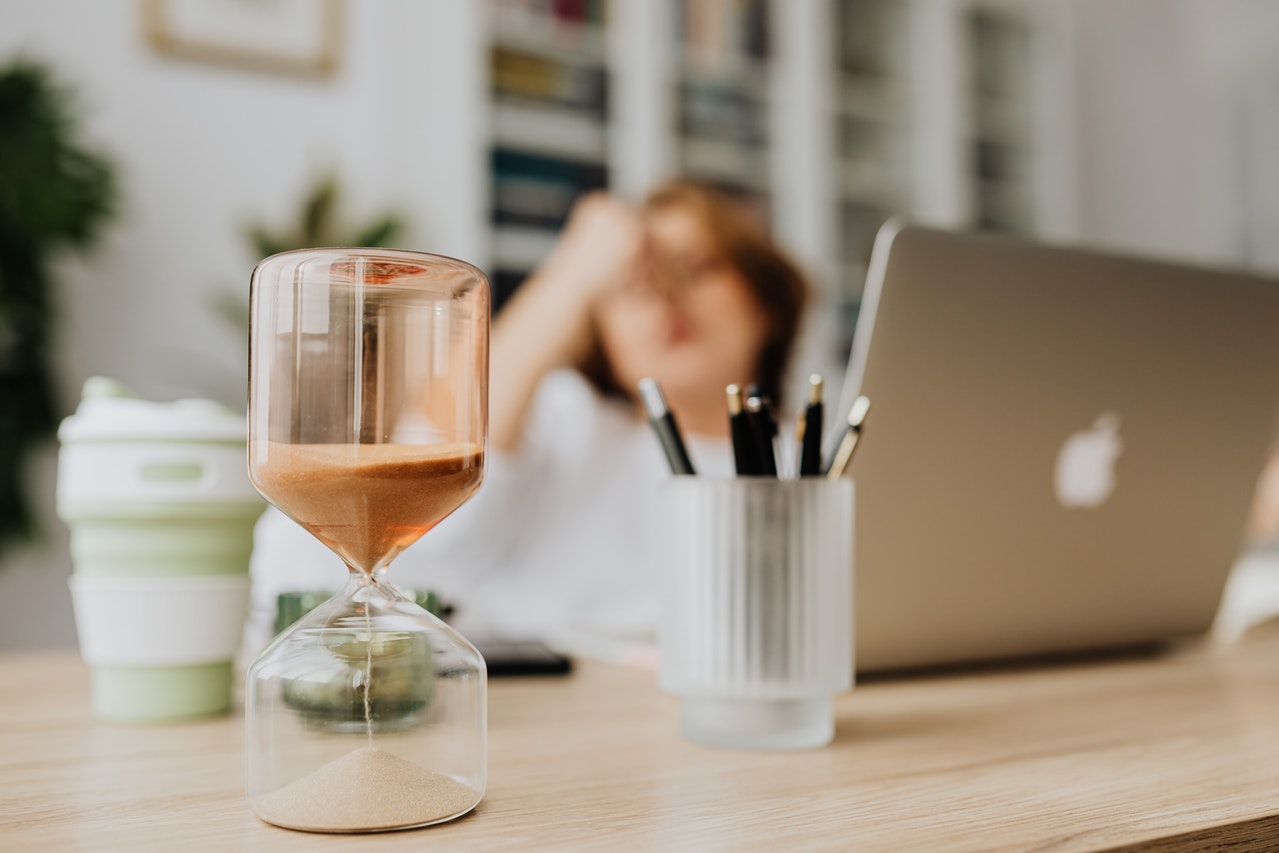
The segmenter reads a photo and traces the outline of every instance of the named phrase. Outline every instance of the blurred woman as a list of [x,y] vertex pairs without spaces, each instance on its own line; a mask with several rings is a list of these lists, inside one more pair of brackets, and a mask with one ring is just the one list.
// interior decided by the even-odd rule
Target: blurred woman
[[[555,249],[496,318],[491,336],[490,451],[486,482],[474,499],[395,560],[389,580],[404,587],[433,589],[457,606],[456,620],[464,631],[555,638],[571,631],[640,638],[656,625],[657,489],[670,470],[637,402],[636,383],[649,376],[660,382],[700,475],[732,476],[732,458],[725,405],[725,385],[753,383],[779,401],[783,376],[798,330],[807,288],[798,272],[744,207],[713,189],[685,180],[664,184],[637,210],[601,193],[579,200]],[[261,521],[254,558],[258,620],[269,620],[278,590],[308,588],[333,575],[333,555],[276,512]]]

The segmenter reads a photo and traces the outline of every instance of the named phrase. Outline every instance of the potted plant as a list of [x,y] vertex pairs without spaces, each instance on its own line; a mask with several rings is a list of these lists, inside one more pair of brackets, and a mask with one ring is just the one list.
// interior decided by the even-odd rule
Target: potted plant
[[50,365],[50,348],[55,316],[51,263],[60,250],[86,248],[112,213],[116,192],[112,163],[82,144],[69,92],[54,81],[49,70],[24,59],[0,72],[0,551],[17,538],[29,538],[37,527],[24,488],[25,462],[32,448],[52,436],[59,416],[56,389]]

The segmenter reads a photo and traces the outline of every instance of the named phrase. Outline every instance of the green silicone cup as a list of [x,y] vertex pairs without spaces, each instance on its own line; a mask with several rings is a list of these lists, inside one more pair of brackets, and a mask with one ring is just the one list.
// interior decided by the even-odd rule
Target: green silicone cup
[[95,666],[91,670],[92,704],[94,715],[101,720],[142,723],[168,722],[226,713],[230,706],[232,691],[232,662],[220,662],[212,664],[157,667]]

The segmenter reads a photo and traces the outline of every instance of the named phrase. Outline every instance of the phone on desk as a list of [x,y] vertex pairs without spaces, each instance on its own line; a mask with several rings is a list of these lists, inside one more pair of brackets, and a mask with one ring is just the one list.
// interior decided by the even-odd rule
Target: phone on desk
[[572,668],[571,659],[553,650],[539,640],[491,637],[487,638],[473,638],[472,642],[484,657],[490,677],[568,675]]

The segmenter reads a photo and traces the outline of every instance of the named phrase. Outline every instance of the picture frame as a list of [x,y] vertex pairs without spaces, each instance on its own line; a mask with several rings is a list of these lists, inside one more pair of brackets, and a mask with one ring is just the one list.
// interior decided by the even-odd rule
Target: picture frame
[[339,65],[344,13],[343,0],[142,0],[143,24],[147,39],[157,52],[177,58],[255,71],[296,76],[321,78],[331,75]]

